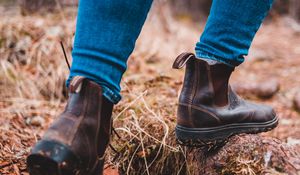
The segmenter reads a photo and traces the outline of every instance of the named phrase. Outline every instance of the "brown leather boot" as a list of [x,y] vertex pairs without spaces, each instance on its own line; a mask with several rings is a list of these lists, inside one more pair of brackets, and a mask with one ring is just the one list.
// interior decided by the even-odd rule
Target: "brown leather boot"
[[27,159],[27,163],[30,175],[98,175],[102,174],[104,162],[104,154],[109,141],[111,129],[111,119],[113,104],[103,97],[101,87],[95,83],[84,78],[85,77],[74,77],[69,86],[70,94],[67,106],[66,106],[65,110],[46,132],[44,136],[35,146]]
[[244,100],[239,97],[233,92],[228,84],[229,78],[234,69],[224,64],[209,65],[204,61],[196,58],[194,54],[190,53],[183,53],[177,57],[172,67],[178,69],[186,66],[186,71],[182,91],[179,98],[179,104],[177,114],[176,136],[179,143],[186,146],[205,147],[211,147],[223,143],[230,136],[242,133],[256,133],[268,131],[276,127],[278,123],[278,119],[275,113],[271,107],[250,102]]

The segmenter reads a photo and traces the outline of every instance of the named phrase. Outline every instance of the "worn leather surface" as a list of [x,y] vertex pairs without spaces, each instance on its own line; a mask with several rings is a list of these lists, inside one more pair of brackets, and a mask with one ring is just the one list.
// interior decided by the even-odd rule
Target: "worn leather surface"
[[178,69],[186,66],[186,70],[182,90],[179,98],[179,102],[177,114],[177,124],[183,126],[193,128],[202,128],[223,126],[223,125],[239,123],[260,123],[273,120],[276,116],[274,111],[271,107],[246,101],[235,94],[229,86],[229,78],[234,69],[224,64],[209,65],[204,61],[196,58],[194,54],[190,53],[183,53],[177,57],[172,67]]
[[74,77],[69,86],[70,91],[68,103],[64,111],[46,132],[43,138],[45,140],[52,140],[57,141],[69,147],[74,154],[79,158],[83,172],[88,172],[92,171],[99,161],[104,161],[103,158],[105,150],[109,142],[111,127],[111,117],[113,104],[111,103],[102,96],[102,91],[100,86],[93,82],[88,80],[83,77]]

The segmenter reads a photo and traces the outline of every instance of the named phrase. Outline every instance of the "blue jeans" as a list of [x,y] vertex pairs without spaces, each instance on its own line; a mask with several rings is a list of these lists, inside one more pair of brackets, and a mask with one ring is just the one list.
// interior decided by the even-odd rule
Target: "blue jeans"
[[[72,54],[73,58],[70,75],[67,84],[73,77],[78,75],[83,76],[97,83],[102,87],[104,96],[112,102],[116,103],[121,99],[120,90],[120,82],[123,74],[126,70],[127,66],[127,59],[134,49],[136,40],[139,35],[153,0],[80,0],[79,5],[74,47]],[[213,0],[213,2],[205,29],[199,41],[196,45],[195,51],[198,58],[209,59],[224,63],[230,66],[237,66],[244,61],[244,56],[247,55],[251,43],[256,33],[272,4],[272,0]]]

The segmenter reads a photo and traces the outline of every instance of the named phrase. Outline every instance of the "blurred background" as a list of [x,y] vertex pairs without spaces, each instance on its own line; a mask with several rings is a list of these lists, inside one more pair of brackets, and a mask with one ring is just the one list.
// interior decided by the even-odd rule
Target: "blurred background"
[[[60,45],[62,41],[66,48],[69,61],[72,62],[71,54],[73,37],[75,32],[76,16],[78,2],[74,0],[0,0],[0,174],[27,174],[26,170],[25,159],[32,145],[38,140],[49,125],[63,109],[67,96],[65,81],[69,73]],[[173,162],[174,158],[181,160],[179,148],[175,144],[173,131],[175,124],[177,99],[181,84],[184,70],[172,70],[171,66],[176,56],[185,51],[194,51],[194,46],[203,30],[210,7],[211,0],[155,0],[135,49],[128,62],[128,70],[125,74],[121,85],[123,99],[114,109],[115,127],[123,139],[112,142],[122,154],[115,155],[110,149],[107,164],[129,174],[138,174],[145,167],[141,157],[149,155],[156,158],[153,154],[160,152],[161,148],[156,140],[161,140],[165,145],[163,155],[167,158],[151,165],[156,173],[158,168],[162,175],[172,169],[174,174],[184,170]],[[287,145],[290,150],[297,149],[299,154],[300,140],[300,5],[300,0],[276,0],[272,10],[256,36],[245,62],[235,70],[231,83],[234,89],[245,98],[268,104],[275,108],[280,118],[280,124],[276,130],[260,135],[267,138],[276,138],[278,143]],[[290,163],[295,167],[287,169],[283,166],[274,164],[270,167],[266,167],[279,174],[283,173],[294,174],[300,171],[300,162],[299,157]],[[141,142],[147,147],[147,151],[139,150]],[[138,133],[143,136],[142,141],[132,136]],[[119,145],[131,145],[125,151]],[[259,169],[255,174],[264,174]]]
[[[60,7],[74,7],[78,5],[78,0],[1,0],[0,2],[2,7],[1,11],[6,12],[12,10],[18,13],[19,12],[23,14],[29,14],[39,12],[53,12]],[[165,0],[158,3],[166,3],[171,6],[174,13],[178,15],[183,15],[192,16],[193,19],[204,19],[204,16],[208,14],[212,0]],[[272,14],[275,15],[287,15],[296,20],[300,21],[300,8],[299,1],[295,0],[275,0],[273,7]]]

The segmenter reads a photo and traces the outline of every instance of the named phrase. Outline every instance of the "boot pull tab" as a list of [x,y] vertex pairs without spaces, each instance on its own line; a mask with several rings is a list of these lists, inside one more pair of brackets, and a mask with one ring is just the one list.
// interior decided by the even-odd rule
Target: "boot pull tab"
[[79,76],[75,76],[71,81],[70,85],[69,86],[70,92],[73,93],[79,93],[81,89],[83,80],[85,79],[85,77]]
[[195,57],[196,56],[192,53],[189,53],[185,52],[181,54],[175,59],[175,60],[172,67],[174,69],[179,69],[183,67],[184,67],[188,60]]

